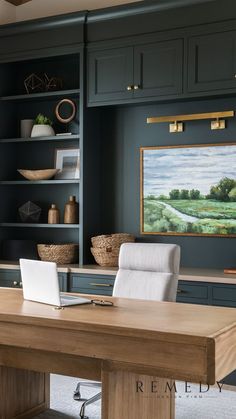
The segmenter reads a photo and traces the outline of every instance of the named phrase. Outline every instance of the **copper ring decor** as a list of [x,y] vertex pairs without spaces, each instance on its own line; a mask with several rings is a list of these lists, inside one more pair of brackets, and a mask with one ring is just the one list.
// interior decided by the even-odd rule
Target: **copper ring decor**
[[[71,122],[74,118],[76,113],[76,106],[74,102],[72,100],[68,99],[64,98],[66,99],[63,99],[58,103],[56,107],[55,114],[58,120],[63,123],[67,123]],[[61,105],[65,103],[69,103],[67,104],[71,105],[72,111],[71,115],[67,118],[63,118],[59,113]]]

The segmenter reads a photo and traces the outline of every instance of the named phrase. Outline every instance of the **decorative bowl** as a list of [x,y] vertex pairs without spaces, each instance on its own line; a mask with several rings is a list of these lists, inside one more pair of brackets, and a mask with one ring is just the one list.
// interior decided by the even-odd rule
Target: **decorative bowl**
[[50,169],[38,170],[34,170],[18,169],[17,171],[25,178],[28,180],[36,181],[39,180],[46,180],[50,179],[55,176],[59,169]]

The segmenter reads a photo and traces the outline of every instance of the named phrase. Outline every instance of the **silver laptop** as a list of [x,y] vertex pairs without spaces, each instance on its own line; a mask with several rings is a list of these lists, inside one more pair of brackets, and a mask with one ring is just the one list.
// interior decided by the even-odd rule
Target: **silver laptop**
[[25,259],[20,259],[20,265],[24,299],[38,302],[52,305],[60,307],[67,306],[91,303],[91,300],[85,298],[68,295],[60,292],[59,287],[59,282],[56,263],[52,262],[47,262]]

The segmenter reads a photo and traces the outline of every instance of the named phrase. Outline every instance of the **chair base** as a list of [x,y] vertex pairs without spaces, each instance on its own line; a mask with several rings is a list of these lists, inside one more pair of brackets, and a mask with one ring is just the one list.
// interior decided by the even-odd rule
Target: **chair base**
[[89,417],[87,416],[85,416],[85,410],[87,406],[101,399],[102,395],[101,391],[90,398],[88,399],[82,398],[81,394],[81,390],[80,392],[82,386],[87,387],[97,388],[101,389],[101,383],[97,382],[92,382],[86,381],[88,382],[79,382],[77,385],[73,396],[74,400],[79,401],[83,401],[83,403],[81,406],[80,412],[79,414],[81,419],[89,419]]

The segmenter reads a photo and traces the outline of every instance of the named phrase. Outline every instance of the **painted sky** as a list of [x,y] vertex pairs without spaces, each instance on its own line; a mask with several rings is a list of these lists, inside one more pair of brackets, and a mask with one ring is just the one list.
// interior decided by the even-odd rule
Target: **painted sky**
[[210,187],[217,184],[219,180],[225,177],[236,179],[236,145],[231,146],[192,147],[186,148],[171,148],[152,150],[144,150],[143,154],[144,158],[144,196],[151,194],[158,195],[162,194],[169,195],[170,190],[175,189],[199,189],[203,195],[209,193]]

